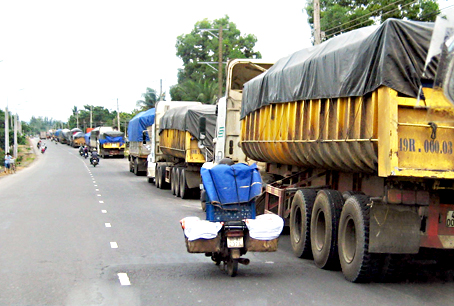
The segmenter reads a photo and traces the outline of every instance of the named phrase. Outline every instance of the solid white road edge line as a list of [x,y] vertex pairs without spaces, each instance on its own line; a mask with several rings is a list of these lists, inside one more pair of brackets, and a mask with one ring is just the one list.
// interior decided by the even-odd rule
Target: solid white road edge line
[[120,283],[123,286],[127,286],[131,285],[129,278],[127,274],[128,273],[117,273]]

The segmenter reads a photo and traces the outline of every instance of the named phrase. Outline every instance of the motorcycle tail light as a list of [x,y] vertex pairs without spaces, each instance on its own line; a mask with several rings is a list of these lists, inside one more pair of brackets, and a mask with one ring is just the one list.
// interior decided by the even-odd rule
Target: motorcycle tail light
[[227,231],[226,234],[227,237],[240,237],[244,236],[243,231]]

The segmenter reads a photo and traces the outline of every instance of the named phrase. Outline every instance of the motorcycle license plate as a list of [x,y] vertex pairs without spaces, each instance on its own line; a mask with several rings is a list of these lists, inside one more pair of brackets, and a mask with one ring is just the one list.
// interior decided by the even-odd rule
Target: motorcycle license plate
[[454,227],[454,211],[448,211],[447,215],[446,226],[449,227]]
[[227,247],[230,248],[242,248],[244,246],[243,237],[227,237]]

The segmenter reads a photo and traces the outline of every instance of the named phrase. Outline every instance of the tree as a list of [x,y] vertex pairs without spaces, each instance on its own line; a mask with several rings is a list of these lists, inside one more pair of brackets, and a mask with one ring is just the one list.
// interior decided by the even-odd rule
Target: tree
[[[205,81],[212,83],[217,83],[218,73],[215,69],[205,64],[200,64],[200,62],[219,62],[219,46],[218,31],[201,31],[204,29],[219,29],[221,25],[225,31],[223,31],[223,42],[222,46],[223,52],[223,62],[236,58],[261,58],[261,54],[253,49],[258,39],[252,34],[242,35],[234,23],[229,21],[227,14],[225,17],[211,21],[207,19],[197,22],[190,33],[178,36],[176,46],[177,51],[176,55],[182,59],[184,68],[179,70],[178,75],[178,84],[174,86],[170,93],[173,100],[177,100],[178,94],[185,90],[175,88],[181,86],[188,81],[192,81],[200,85],[188,84],[184,86],[205,86]],[[203,98],[212,101],[213,97]]]
[[[332,37],[355,29],[383,22],[389,18],[406,19],[420,21],[434,21],[439,12],[439,8],[436,0],[320,0],[320,22],[321,32],[324,33],[323,41]],[[306,11],[308,15],[308,20],[313,30],[313,0],[308,0],[306,7]]]
[[192,80],[186,80],[183,84],[174,86],[170,89],[170,93],[173,99],[173,100],[184,101],[198,101],[207,104],[215,104],[217,100],[218,87],[218,83],[206,80],[197,82]]
[[143,96],[144,100],[138,100],[137,102],[137,106],[138,106],[143,110],[154,108],[156,103],[158,100],[158,96],[156,90],[151,88],[147,87],[146,92],[142,94],[142,98]]

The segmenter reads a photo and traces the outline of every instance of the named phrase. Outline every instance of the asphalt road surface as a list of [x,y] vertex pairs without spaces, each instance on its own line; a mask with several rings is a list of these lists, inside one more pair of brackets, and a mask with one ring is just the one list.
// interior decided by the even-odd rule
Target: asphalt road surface
[[102,159],[95,169],[72,148],[66,145],[52,143],[47,141],[48,150],[30,167],[0,180],[0,305],[186,305],[423,305],[452,305],[454,300],[454,264],[442,265],[433,260],[416,259],[410,263],[402,280],[390,283],[353,284],[345,281],[341,272],[320,270],[311,261],[297,258],[292,253],[288,235],[281,235],[278,252],[273,253],[249,253],[244,256],[252,260],[249,266],[240,265],[237,277],[230,277],[203,254],[187,254],[179,220],[187,216],[204,217],[199,201],[176,198],[167,190],[159,190],[144,177],[130,174],[126,159]]

